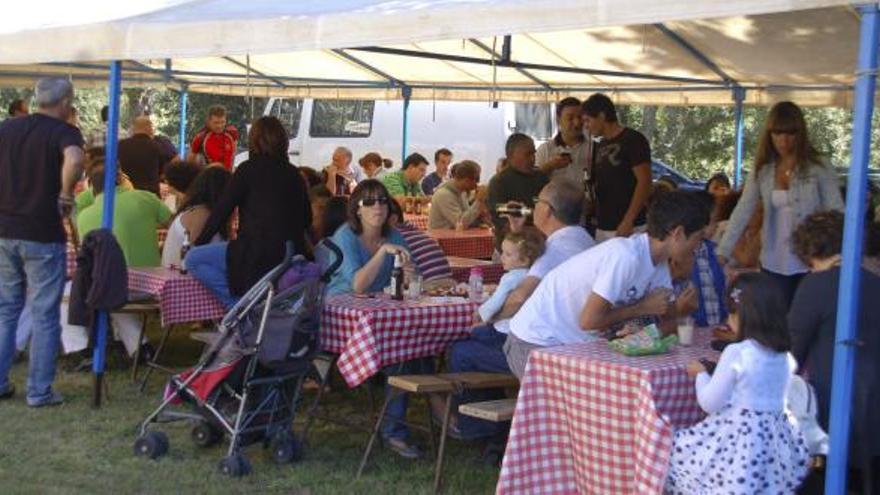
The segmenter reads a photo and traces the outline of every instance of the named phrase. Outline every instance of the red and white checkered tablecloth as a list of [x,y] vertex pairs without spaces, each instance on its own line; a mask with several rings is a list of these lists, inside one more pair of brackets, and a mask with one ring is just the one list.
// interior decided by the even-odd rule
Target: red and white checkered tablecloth
[[466,258],[485,259],[491,259],[494,249],[494,237],[491,229],[470,229],[462,231],[458,231],[453,229],[432,229],[427,231],[428,235],[437,240],[446,255]]
[[150,268],[128,268],[129,289],[148,293],[154,295],[159,301],[161,325],[165,326],[180,323],[220,319],[225,315],[225,310],[222,304],[196,279],[188,275],[182,274],[178,271],[160,267]]
[[471,268],[478,266],[482,268],[484,284],[497,284],[504,273],[504,269],[502,263],[493,263],[489,261],[452,256],[448,256],[447,260],[452,270],[453,278],[458,282],[467,283],[470,275]]
[[424,231],[428,229],[428,215],[404,214],[404,221],[408,222],[418,229]]
[[[76,270],[76,259],[77,251],[68,232],[68,240],[66,244],[67,252],[66,261],[66,271],[68,279],[72,279]],[[161,254],[168,231],[166,228],[157,229],[158,248]]]
[[694,381],[687,376],[684,368],[688,362],[701,358],[717,360],[719,354],[709,348],[710,332],[704,329],[695,331],[694,347],[676,346],[671,353],[659,356],[627,357],[614,352],[602,341],[536,350],[532,352],[523,378],[496,494],[662,494],[672,443],[673,429],[692,425],[704,417],[696,400]]
[[350,387],[355,387],[388,365],[442,353],[451,342],[468,336],[476,306],[463,298],[432,298],[424,297],[418,301],[394,301],[384,295],[364,297],[345,294],[326,297],[321,324],[321,339],[324,350],[340,355],[336,365]]

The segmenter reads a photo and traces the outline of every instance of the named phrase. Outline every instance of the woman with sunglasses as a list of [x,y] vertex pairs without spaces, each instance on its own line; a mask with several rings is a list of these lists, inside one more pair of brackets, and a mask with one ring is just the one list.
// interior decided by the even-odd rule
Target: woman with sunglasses
[[840,194],[838,182],[832,170],[810,142],[802,109],[792,102],[779,102],[771,108],[756,153],[754,170],[748,176],[742,196],[732,215],[718,249],[718,260],[724,264],[730,257],[735,245],[744,231],[758,204],[763,205],[762,242],[760,265],[763,271],[770,275],[783,291],[787,308],[800,281],[809,269],[792,251],[790,239],[795,227],[815,211],[834,210],[842,211],[844,205]]
[[[348,219],[333,235],[332,240],[343,253],[343,264],[332,276],[327,289],[327,295],[349,293],[359,294],[381,292],[390,282],[395,256],[400,255],[408,265],[410,259],[405,240],[397,229],[392,227],[389,216],[391,198],[383,183],[374,179],[367,179],[357,185],[349,198]],[[408,394],[401,394],[389,402],[381,432],[385,444],[404,458],[417,458],[421,456],[420,450],[409,442],[409,431],[405,424],[408,401]],[[433,373],[433,363],[431,358],[422,358],[386,366],[382,371],[386,376]],[[390,393],[390,388],[386,385],[386,395]]]

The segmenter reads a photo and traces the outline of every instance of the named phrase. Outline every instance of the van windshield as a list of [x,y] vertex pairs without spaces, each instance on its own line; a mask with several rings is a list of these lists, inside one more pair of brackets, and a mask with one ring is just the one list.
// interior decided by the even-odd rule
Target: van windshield
[[310,137],[368,137],[371,133],[375,102],[371,100],[315,100],[312,113],[312,119],[310,125]]
[[274,102],[271,112],[271,115],[279,119],[287,132],[291,140],[298,135],[303,107],[303,99],[279,99]]
[[530,136],[537,141],[545,141],[552,138],[553,128],[551,105],[547,103],[515,103],[515,120],[516,132],[523,133]]

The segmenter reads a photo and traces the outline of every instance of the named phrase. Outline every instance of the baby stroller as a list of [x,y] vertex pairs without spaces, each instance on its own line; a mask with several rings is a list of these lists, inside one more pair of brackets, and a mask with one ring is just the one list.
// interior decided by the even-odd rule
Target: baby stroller
[[[226,314],[195,367],[170,379],[162,403],[140,425],[134,448],[134,455],[156,459],[167,453],[169,444],[167,435],[163,431],[149,430],[151,424],[187,420],[196,422],[190,435],[197,446],[208,447],[229,436],[228,452],[218,465],[222,473],[235,477],[251,472],[251,464],[241,451],[243,447],[258,442],[271,448],[273,461],[287,464],[301,458],[302,446],[291,430],[303,380],[311,368],[312,357],[320,350],[319,325],[323,302],[324,285],[342,262],[342,253],[329,241],[322,252],[332,254],[333,261],[323,273],[320,265],[293,255],[293,245],[289,243],[284,261],[261,279]],[[192,413],[168,409],[182,402],[192,407]]]

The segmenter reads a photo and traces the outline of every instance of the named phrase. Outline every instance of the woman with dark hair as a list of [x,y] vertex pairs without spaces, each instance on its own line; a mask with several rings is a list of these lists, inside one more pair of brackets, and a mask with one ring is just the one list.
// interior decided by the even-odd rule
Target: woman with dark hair
[[[192,242],[199,237],[211,212],[217,205],[232,176],[230,172],[221,166],[210,166],[203,170],[192,183],[179,210],[169,227],[162,253],[162,266],[169,267],[181,267],[181,250],[184,244],[191,246]],[[218,233],[213,236],[210,242],[220,242],[228,239],[228,224],[223,224]]]
[[786,397],[797,366],[790,352],[791,344],[786,322],[783,295],[770,276],[760,273],[748,273],[740,276],[732,284],[729,292],[730,326],[743,340],[726,346],[711,375],[699,361],[688,363],[687,374],[696,380],[696,394],[699,405],[709,415],[694,426],[675,431],[665,493],[678,494],[713,493],[793,493],[807,474],[809,453],[797,422],[788,409]]
[[[357,294],[381,292],[390,282],[395,256],[401,256],[405,264],[409,264],[409,253],[403,237],[389,222],[389,206],[392,199],[384,185],[376,179],[367,179],[357,185],[350,196],[347,222],[337,229],[331,241],[338,246],[344,255],[342,265],[333,275],[327,287],[328,294],[353,293]],[[420,448],[409,443],[409,431],[405,423],[409,394],[400,394],[388,403],[381,433],[386,445],[404,458],[416,458],[421,456]],[[387,366],[382,370],[385,376],[433,373],[433,358],[420,358]],[[386,395],[391,394],[391,389],[386,386]]]
[[164,173],[163,180],[169,187],[170,196],[173,198],[173,204],[168,206],[174,211],[178,210],[186,199],[186,194],[194,180],[202,171],[205,167],[194,162],[180,161],[166,165]]
[[365,174],[367,178],[380,179],[384,171],[384,162],[381,156],[375,152],[369,152],[359,159],[358,163]]
[[405,242],[398,230],[392,227],[389,221],[389,204],[391,199],[385,186],[377,180],[369,179],[357,184],[349,200],[346,223],[336,230],[331,240],[342,250],[344,257],[342,265],[333,275],[327,287],[327,294],[380,292],[389,284],[395,256],[400,254],[407,263],[410,257]]
[[[843,239],[844,215],[837,211],[813,213],[801,223],[793,233],[792,242],[795,253],[811,268],[811,273],[804,277],[794,297],[788,316],[788,325],[791,333],[793,353],[803,369],[809,369],[808,378],[816,392],[818,422],[823,429],[828,430],[831,392],[832,368],[835,345],[841,254]],[[880,406],[880,361],[876,360],[880,351],[880,277],[863,267],[861,271],[861,288],[857,293],[860,297],[857,333],[854,340],[858,343],[853,397],[854,433],[851,438],[850,451],[857,454],[852,464],[857,467],[863,455],[880,456],[880,430],[868,424],[868,431],[859,431],[860,425],[860,408],[866,408],[873,418]],[[870,246],[872,226],[866,226],[869,230],[866,256],[877,247]]]
[[[305,183],[298,169],[288,161],[288,135],[276,117],[264,116],[254,121],[248,136],[249,158],[236,169],[228,186],[211,212],[205,225],[185,260],[188,270],[217,296],[228,308],[255,283],[284,259],[286,241],[293,241],[296,254],[311,254],[306,238],[311,222],[310,204]],[[210,243],[213,237],[222,230],[238,207],[239,225],[236,239],[228,242]]]
[[782,102],[773,106],[768,116],[756,153],[754,170],[749,174],[742,196],[732,215],[725,234],[719,246],[719,260],[723,263],[730,258],[737,243],[758,205],[763,205],[760,264],[763,271],[771,276],[783,291],[787,309],[798,283],[809,269],[791,250],[790,238],[793,230],[809,215],[817,211],[844,209],[837,178],[810,142],[803,113],[793,102]]
[[729,179],[726,174],[722,172],[718,172],[711,177],[706,183],[705,187],[705,191],[712,195],[716,200],[723,197],[731,192],[731,184]]

